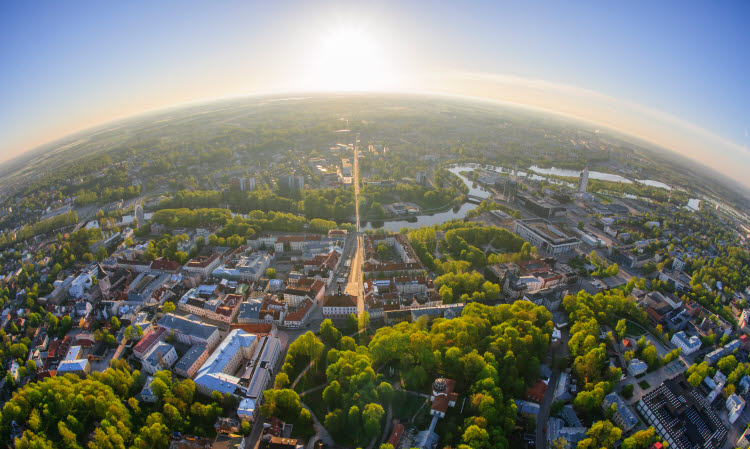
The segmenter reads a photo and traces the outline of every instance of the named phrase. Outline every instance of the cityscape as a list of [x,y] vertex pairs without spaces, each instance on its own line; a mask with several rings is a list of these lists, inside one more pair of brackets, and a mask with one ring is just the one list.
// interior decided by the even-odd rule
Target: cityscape
[[[7,448],[238,449],[542,449],[749,449],[750,443],[750,185],[736,173],[747,172],[746,155],[712,147],[699,158],[683,147],[655,143],[650,137],[535,105],[436,89],[395,91],[383,87],[394,79],[369,68],[387,60],[361,29],[343,28],[329,36],[319,62],[294,89],[265,91],[163,105],[62,133],[42,145],[11,155],[11,133],[0,144],[0,299],[0,439]],[[36,23],[44,14],[6,7],[11,16]],[[108,43],[119,32],[117,27],[101,36]],[[337,59],[341,48],[360,55]],[[733,10],[748,19],[746,7]]]

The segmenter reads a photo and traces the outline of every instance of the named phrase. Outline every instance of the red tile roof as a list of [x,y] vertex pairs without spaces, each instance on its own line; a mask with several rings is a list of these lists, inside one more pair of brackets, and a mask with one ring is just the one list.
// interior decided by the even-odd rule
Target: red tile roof
[[532,387],[527,390],[527,397],[532,400],[539,402],[543,401],[546,392],[547,386],[543,381],[539,380]]
[[159,327],[157,330],[149,332],[141,338],[141,340],[133,347],[133,351],[143,353],[167,330],[165,328]]
[[345,294],[337,295],[329,295],[324,298],[323,303],[323,307],[357,307],[357,297],[353,295]]
[[286,315],[285,321],[293,321],[297,322],[302,320],[307,314],[312,307],[313,303],[310,299],[305,299],[300,305],[297,310]]
[[392,433],[387,442],[389,444],[395,448],[397,448],[400,440],[402,436],[405,429],[403,425],[399,423],[395,425]]
[[431,409],[444,413],[446,413],[449,405],[449,400],[447,396],[443,395],[435,396],[434,402],[433,400]]
[[150,268],[154,270],[175,271],[182,267],[178,262],[168,260],[162,257],[154,260],[151,264]]

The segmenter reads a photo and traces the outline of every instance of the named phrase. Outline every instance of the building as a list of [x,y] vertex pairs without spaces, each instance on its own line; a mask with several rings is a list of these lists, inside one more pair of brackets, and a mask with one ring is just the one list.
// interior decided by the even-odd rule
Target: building
[[236,294],[223,294],[218,291],[218,286],[214,285],[201,285],[188,291],[177,303],[178,308],[187,312],[213,320],[228,323],[232,322],[239,312],[243,297]]
[[745,400],[741,397],[733,393],[726,401],[726,408],[728,412],[729,418],[729,423],[734,424],[740,416],[745,406]]
[[126,291],[128,302],[142,304],[148,301],[156,290],[160,288],[170,279],[170,275],[162,273],[146,271],[140,274],[135,278]]
[[303,176],[287,175],[289,176],[283,176],[279,178],[279,185],[287,188],[291,190],[301,190],[305,188],[305,177]]
[[185,265],[183,269],[188,272],[197,274],[204,278],[205,278],[220,266],[222,262],[222,254],[214,253],[209,256],[200,256],[190,260]]
[[266,271],[273,259],[273,254],[264,252],[255,252],[247,256],[242,257],[238,259],[231,259],[217,268],[212,272],[212,276],[219,278],[240,281],[257,281],[265,275]]
[[312,300],[306,298],[299,306],[296,310],[287,314],[284,318],[284,326],[290,328],[299,328],[303,326],[307,321],[309,317],[312,310],[314,304]]
[[146,379],[143,387],[139,394],[138,400],[144,402],[149,403],[153,403],[157,402],[158,398],[151,388],[152,383],[154,380],[154,376],[148,376]]
[[198,371],[194,381],[199,392],[210,396],[214,391],[224,394],[231,394],[240,398],[251,400],[245,402],[245,414],[249,416],[252,421],[262,401],[262,395],[274,376],[274,371],[281,349],[281,344],[278,338],[268,335],[257,335],[248,333],[240,329],[233,329],[224,340]]
[[540,407],[539,404],[523,400],[516,399],[514,402],[516,405],[518,414],[528,417],[532,417],[536,418],[538,416]]
[[577,188],[577,193],[582,194],[587,192],[587,190],[589,175],[588,167],[585,167],[585,168],[580,174],[579,182]]
[[202,323],[198,317],[183,317],[168,313],[157,323],[159,327],[166,329],[167,333],[173,333],[179,342],[191,345],[202,344],[208,347],[209,349],[215,347],[219,340],[220,336],[218,327],[211,325]]
[[705,355],[704,360],[706,362],[710,365],[714,364],[724,357],[725,353],[725,348],[721,347],[723,348],[718,348],[712,351]]
[[605,411],[615,404],[617,409],[612,418],[615,424],[622,429],[624,433],[628,432],[638,424],[638,420],[632,410],[627,406],[625,402],[618,394],[613,392],[605,396],[602,403],[602,406]]
[[456,382],[454,380],[445,378],[438,378],[433,382],[430,400],[432,403],[430,415],[440,418],[444,418],[448,408],[451,407],[455,407],[458,396],[454,391]]
[[565,423],[562,419],[550,417],[547,424],[547,444],[551,446],[551,442],[563,437],[567,443],[567,449],[575,449],[578,442],[586,438],[586,433],[589,429],[581,425],[577,426],[565,426]]
[[191,378],[196,374],[198,370],[205,362],[211,353],[206,346],[202,344],[197,344],[190,347],[190,349],[174,364],[173,369],[174,373],[187,378]]
[[701,346],[701,342],[698,336],[692,336],[688,338],[684,331],[681,331],[674,334],[671,341],[677,347],[682,349],[682,354],[687,355],[691,354],[697,351]]
[[352,314],[357,315],[357,308],[358,300],[357,296],[344,293],[342,293],[340,285],[337,294],[325,296],[323,300],[323,316],[326,318],[345,318]]
[[558,202],[540,198],[529,195],[517,193],[517,202],[523,207],[527,209],[535,215],[544,219],[548,219],[558,217],[564,217],[567,212],[565,207]]
[[76,374],[80,376],[84,376],[90,373],[91,368],[88,359],[78,359],[74,360],[65,360],[60,363],[57,368],[57,374],[60,375],[71,373],[69,374]]
[[232,187],[241,191],[251,191],[255,189],[256,183],[255,177],[239,177],[232,180]]
[[750,428],[747,428],[743,433],[738,439],[735,445],[737,447],[742,449],[746,449],[750,448]]
[[555,225],[544,219],[529,219],[525,220],[516,220],[514,224],[514,232],[520,237],[528,241],[532,246],[536,246],[539,251],[546,254],[551,255],[563,254],[577,249],[582,244],[580,240],[565,232]]
[[160,370],[170,369],[177,359],[177,354],[174,346],[163,341],[157,342],[141,360],[143,370],[151,374],[153,374]]
[[634,358],[630,362],[627,368],[628,374],[633,377],[646,373],[648,366],[645,362]]
[[660,386],[643,396],[637,406],[638,410],[648,423],[668,442],[670,449],[719,448],[724,444],[728,434],[728,430],[706,400],[693,388],[688,384],[684,376],[680,375],[674,378],[666,380]]

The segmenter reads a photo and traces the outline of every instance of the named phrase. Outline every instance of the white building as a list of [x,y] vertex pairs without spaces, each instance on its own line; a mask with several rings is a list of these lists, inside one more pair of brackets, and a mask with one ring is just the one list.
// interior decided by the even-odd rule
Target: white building
[[278,338],[268,335],[262,336],[248,333],[240,329],[234,329],[224,340],[198,371],[194,381],[199,392],[206,395],[211,395],[214,391],[224,394],[228,393],[250,401],[243,401],[243,410],[244,418],[253,420],[258,408],[262,402],[262,394],[272,380],[281,349],[281,345]]
[[638,359],[633,358],[630,362],[627,368],[628,374],[633,377],[637,376],[646,372],[649,366],[644,362]]
[[745,400],[733,393],[726,401],[726,408],[729,414],[729,420],[731,424],[734,424],[740,416],[745,406]]
[[525,220],[516,220],[514,224],[514,232],[520,237],[527,241],[541,252],[545,254],[552,255],[563,254],[574,250],[581,245],[581,241],[577,238],[568,234],[557,226],[544,219],[527,219]]
[[85,291],[92,287],[93,283],[93,277],[88,273],[82,273],[72,281],[70,285],[69,292],[72,297],[76,299],[80,299],[84,297]]
[[696,336],[691,336],[689,339],[683,330],[674,334],[671,341],[674,345],[682,349],[682,354],[687,355],[691,354],[700,349],[701,345],[700,339]]
[[358,300],[356,296],[341,293],[340,288],[338,294],[330,295],[326,296],[323,301],[323,316],[326,318],[345,318],[352,314],[357,315],[357,304]]
[[58,375],[68,374],[66,373],[76,374],[80,376],[83,376],[89,373],[91,368],[88,359],[79,359],[75,360],[67,360],[63,361],[58,365],[57,370]]

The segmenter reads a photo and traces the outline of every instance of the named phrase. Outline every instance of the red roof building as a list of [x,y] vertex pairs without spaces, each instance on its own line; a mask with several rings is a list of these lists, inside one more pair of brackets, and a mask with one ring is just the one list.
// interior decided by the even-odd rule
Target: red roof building
[[455,384],[455,380],[444,378],[439,378],[434,381],[432,388],[432,393],[430,398],[432,403],[430,414],[440,417],[444,417],[449,407],[454,407],[456,403],[458,395],[454,392]]
[[530,400],[539,403],[543,401],[547,388],[547,384],[540,380],[539,379],[532,387],[527,390],[527,400]]
[[387,442],[389,444],[394,448],[398,448],[398,444],[400,441],[405,429],[403,425],[399,423],[395,425],[393,431],[390,436]]

